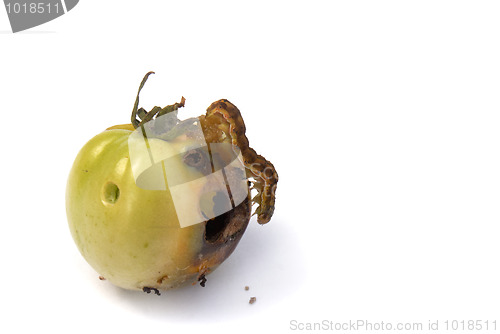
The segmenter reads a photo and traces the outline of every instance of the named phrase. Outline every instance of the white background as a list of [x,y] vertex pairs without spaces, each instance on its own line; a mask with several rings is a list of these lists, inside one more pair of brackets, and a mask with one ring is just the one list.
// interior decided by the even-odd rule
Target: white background
[[[420,322],[454,320],[496,320],[500,331],[500,233],[500,4],[496,1],[278,1],[228,2],[82,0],[72,11],[58,19],[22,33],[12,34],[5,11],[0,7],[0,28],[1,196],[0,265],[1,332],[154,333],[221,333],[293,332],[290,321],[307,322],[363,320],[374,322]],[[225,97],[238,106],[244,117],[251,146],[274,163],[280,175],[275,215],[268,225],[259,227],[254,218],[235,253],[209,277],[206,287],[190,286],[156,296],[121,290],[101,281],[80,255],[68,230],[65,211],[65,184],[73,159],[86,141],[109,126],[128,122],[140,79],[148,70],[156,71],[141,94],[142,107],[172,104],[185,95],[188,106],[179,114],[187,117],[201,115],[212,101]],[[247,304],[251,296],[257,296],[256,304]]]

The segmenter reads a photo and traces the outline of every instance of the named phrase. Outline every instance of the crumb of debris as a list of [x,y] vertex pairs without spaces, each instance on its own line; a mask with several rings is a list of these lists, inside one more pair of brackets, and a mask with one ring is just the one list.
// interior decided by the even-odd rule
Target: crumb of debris
[[256,301],[256,297],[251,297],[249,301],[249,304],[254,304]]
[[106,280],[103,276],[99,276],[99,280]]
[[153,291],[156,295],[160,296],[161,295],[158,289],[154,288],[147,287],[143,287],[143,292],[147,292],[145,293],[149,294]]
[[248,291],[249,290],[249,286],[245,286],[245,290]]
[[207,281],[207,280],[204,274],[203,274],[198,278],[198,282],[199,281],[201,286],[204,287],[205,287],[205,285]]

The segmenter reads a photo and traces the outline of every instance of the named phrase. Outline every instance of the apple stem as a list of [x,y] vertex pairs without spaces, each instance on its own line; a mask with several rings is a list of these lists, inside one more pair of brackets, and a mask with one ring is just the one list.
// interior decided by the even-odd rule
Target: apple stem
[[181,98],[181,102],[170,105],[163,108],[157,106],[153,107],[151,111],[147,112],[144,108],[138,108],[139,102],[139,97],[140,93],[146,82],[148,78],[151,74],[155,74],[155,72],[151,71],[146,74],[142,80],[138,90],[132,113],[131,118],[131,122],[134,128],[142,127],[143,125],[151,120],[155,117],[159,117],[161,116],[177,110],[181,107],[184,107],[185,101],[184,97]]

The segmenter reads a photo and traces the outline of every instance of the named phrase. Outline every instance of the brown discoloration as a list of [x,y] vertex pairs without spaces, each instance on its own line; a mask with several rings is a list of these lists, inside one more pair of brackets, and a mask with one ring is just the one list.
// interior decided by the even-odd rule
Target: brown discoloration
[[272,163],[256,153],[253,149],[249,147],[249,143],[245,134],[246,130],[245,125],[240,112],[232,103],[224,99],[212,103],[208,109],[206,115],[200,116],[200,120],[204,133],[206,139],[208,143],[230,143],[239,148],[243,158],[243,162],[247,170],[247,177],[252,178],[255,180],[253,189],[257,189],[257,195],[251,200],[258,205],[254,213],[258,218],[258,223],[263,224],[269,222],[274,212],[275,200],[275,195],[278,179],[278,175]]
[[[241,239],[248,225],[251,215],[251,205],[250,198],[248,198],[232,210],[216,218],[222,218],[227,219],[227,224],[215,235],[210,238],[207,237],[207,230],[205,227],[205,232],[202,249],[200,250],[199,255],[202,255],[198,260],[194,261],[189,270],[191,271],[187,280],[195,285],[202,281],[201,275],[206,276],[210,273],[227,258],[231,255]],[[204,224],[210,224],[209,220]]]
[[251,297],[249,301],[249,304],[254,304],[256,301],[256,297]]
[[107,280],[102,276],[97,277],[100,279],[98,280],[104,281],[102,280]]
[[250,213],[251,207],[249,197],[247,199],[234,208],[234,209],[207,221],[205,229],[205,239],[208,245],[212,245],[217,247],[221,244],[225,244],[234,240],[239,240],[246,229],[250,218]]
[[160,285],[162,284],[164,280],[168,280],[169,276],[168,278],[168,275],[165,275],[157,279],[157,283]]
[[249,290],[249,286],[245,286],[245,291],[248,291]]

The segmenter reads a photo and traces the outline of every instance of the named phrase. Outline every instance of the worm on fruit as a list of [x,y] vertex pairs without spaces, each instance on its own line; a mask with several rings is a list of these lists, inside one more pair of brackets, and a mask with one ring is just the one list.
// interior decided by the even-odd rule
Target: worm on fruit
[[262,156],[257,154],[255,150],[249,147],[249,143],[245,134],[246,130],[244,122],[240,112],[237,107],[226,99],[222,99],[213,103],[208,107],[206,115],[200,116],[200,120],[207,142],[212,143],[229,142],[238,148],[242,155],[244,164],[247,171],[247,178],[254,178],[253,189],[257,189],[257,195],[252,199],[253,203],[258,204],[254,214],[257,214],[258,224],[265,224],[269,222],[274,212],[275,200],[275,195],[278,179],[278,175],[272,163],[267,160]]

